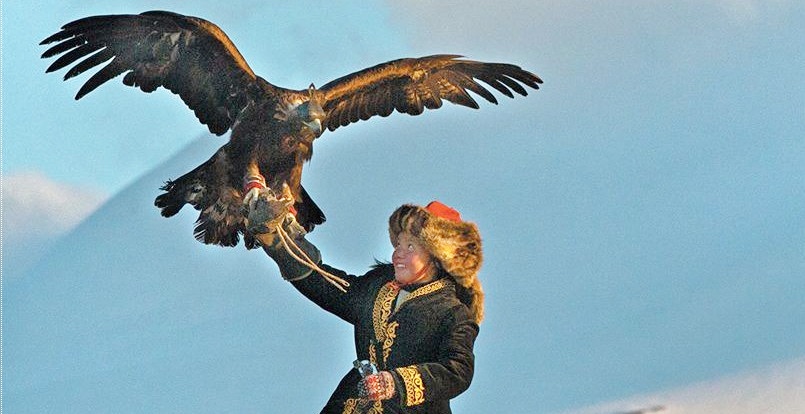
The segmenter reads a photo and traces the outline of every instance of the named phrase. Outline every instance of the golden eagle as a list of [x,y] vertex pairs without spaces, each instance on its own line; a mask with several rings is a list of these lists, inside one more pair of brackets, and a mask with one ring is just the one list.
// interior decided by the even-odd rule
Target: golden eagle
[[524,85],[538,90],[539,77],[512,64],[476,62],[452,54],[393,60],[334,80],[319,88],[312,86],[302,90],[287,89],[273,85],[254,73],[226,34],[213,23],[199,18],[163,11],[151,11],[136,15],[108,15],[87,17],[64,25],[60,31],[42,41],[42,45],[58,42],[42,54],[42,58],[58,57],[45,72],[59,70],[80,60],[65,73],[66,80],[97,66],[106,63],[83,84],[74,99],[79,99],[110,79],[124,73],[123,83],[149,93],[161,86],[178,95],[212,133],[221,135],[231,130],[230,138],[210,159],[178,179],[167,181],[155,203],[165,217],[173,216],[187,203],[200,211],[195,230],[196,238],[205,243],[234,247],[243,233],[247,248],[255,247],[255,240],[247,231],[241,204],[252,195],[253,186],[265,185],[278,193],[291,193],[298,222],[308,230],[325,221],[324,214],[301,185],[302,166],[312,156],[312,143],[326,129],[330,130],[378,115],[384,117],[396,111],[413,115],[441,107],[443,100],[477,109],[478,105],[468,91],[496,104],[496,97],[477,81],[483,82],[506,96],[527,95]]

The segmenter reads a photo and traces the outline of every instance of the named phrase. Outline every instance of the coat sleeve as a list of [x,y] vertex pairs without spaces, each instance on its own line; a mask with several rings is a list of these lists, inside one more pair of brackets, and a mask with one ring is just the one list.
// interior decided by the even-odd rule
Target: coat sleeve
[[366,300],[368,275],[358,276],[348,274],[342,270],[337,269],[325,264],[320,264],[322,269],[347,281],[349,285],[344,292],[327,281],[322,275],[315,271],[305,278],[291,282],[294,287],[306,297],[325,310],[354,325],[357,323],[360,306]]
[[449,313],[445,324],[447,328],[439,346],[438,361],[417,364],[397,368],[392,371],[401,406],[409,407],[432,401],[452,399],[466,390],[470,385],[474,372],[474,355],[473,348],[479,329],[478,325],[470,319],[468,313],[459,311]]

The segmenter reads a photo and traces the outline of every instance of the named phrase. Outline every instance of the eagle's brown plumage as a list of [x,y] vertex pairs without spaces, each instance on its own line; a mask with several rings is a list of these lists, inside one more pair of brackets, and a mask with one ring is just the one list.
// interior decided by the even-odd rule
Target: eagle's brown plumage
[[366,120],[375,115],[389,116],[394,110],[416,116],[425,110],[442,107],[442,99],[478,110],[478,104],[467,92],[471,91],[496,104],[497,100],[492,93],[475,81],[480,80],[509,97],[513,97],[512,90],[525,97],[528,93],[518,82],[537,89],[541,81],[537,76],[511,64],[487,63],[461,59],[460,55],[435,55],[427,57],[399,59],[381,64],[343,77],[327,83],[319,89],[325,96],[324,110],[328,113],[326,126],[330,131],[360,120]]
[[136,15],[116,15],[87,17],[67,24],[58,32],[44,40],[40,44],[60,42],[46,51],[41,57],[48,58],[64,53],[49,66],[46,72],[59,70],[85,57],[90,57],[71,68],[64,76],[65,81],[112,58],[109,63],[87,80],[75,96],[76,101],[107,81],[125,72],[124,83],[129,86],[136,86],[149,93],[161,86],[180,96],[203,124],[207,125],[213,134],[222,135],[230,129],[247,99],[249,90],[257,78],[237,49],[224,32],[209,21],[168,12],[152,11]]
[[245,220],[241,208],[244,192],[242,188],[244,176],[261,174],[268,186],[279,192],[286,184],[295,200],[298,221],[309,230],[324,221],[324,215],[301,185],[302,166],[311,156],[313,142],[325,128],[330,130],[376,116],[388,116],[394,111],[415,115],[442,106],[444,100],[472,108],[479,108],[470,91],[492,103],[497,103],[496,98],[480,81],[510,98],[515,93],[527,96],[526,86],[537,90],[542,82],[539,77],[514,65],[466,60],[457,55],[438,55],[389,61],[334,80],[317,89],[293,90],[278,87],[255,75],[227,35],[214,24],[203,19],[162,11],[150,11],[137,15],[111,15],[87,17],[67,24],[40,44],[57,43],[42,54],[43,59],[59,56],[48,68],[47,73],[75,64],[64,75],[65,80],[104,63],[102,68],[85,82],[76,95],[79,99],[110,79],[125,73],[123,83],[150,93],[161,86],[178,95],[212,133],[221,135],[231,130],[230,139],[206,162],[178,179],[167,182],[155,203],[166,217],[174,215],[187,203],[200,211],[195,230],[196,238],[206,243],[235,246],[243,233],[248,248],[254,247],[255,242],[245,229]]

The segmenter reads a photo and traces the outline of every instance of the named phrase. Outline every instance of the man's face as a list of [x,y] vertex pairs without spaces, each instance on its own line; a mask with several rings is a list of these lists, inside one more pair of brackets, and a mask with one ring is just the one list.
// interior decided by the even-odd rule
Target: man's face
[[399,234],[392,258],[392,262],[394,267],[395,279],[400,284],[405,285],[414,282],[417,277],[417,273],[421,271],[430,263],[431,258],[429,254],[419,242],[408,232],[403,232]]

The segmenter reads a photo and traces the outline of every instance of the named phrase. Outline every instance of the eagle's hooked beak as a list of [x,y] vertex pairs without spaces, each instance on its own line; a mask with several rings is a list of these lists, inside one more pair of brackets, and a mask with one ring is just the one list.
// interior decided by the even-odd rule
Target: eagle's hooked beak
[[303,122],[303,123],[317,138],[322,132],[322,125],[320,120],[316,118],[315,118],[310,121]]

